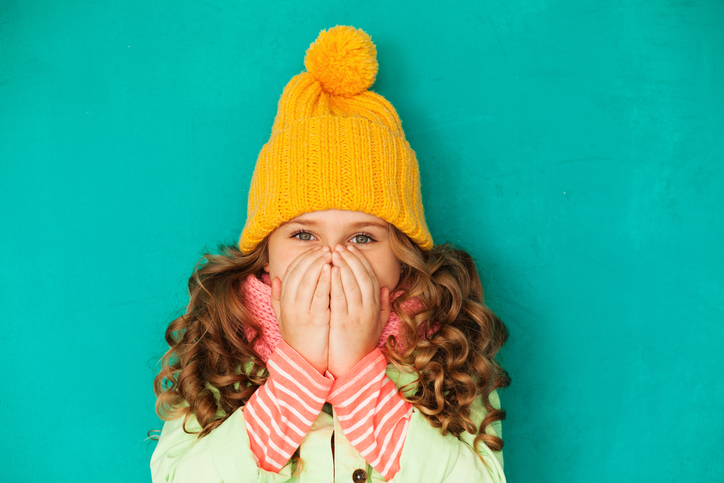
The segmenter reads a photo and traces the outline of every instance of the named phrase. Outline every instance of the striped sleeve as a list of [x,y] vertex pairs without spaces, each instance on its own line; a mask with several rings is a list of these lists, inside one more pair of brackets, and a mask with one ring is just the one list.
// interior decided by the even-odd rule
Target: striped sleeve
[[402,399],[395,384],[386,376],[385,371],[387,363],[379,347],[369,354],[345,375],[335,381],[327,400],[334,406],[342,429],[346,437],[365,460],[389,482],[400,468],[399,461],[412,411],[412,404]]
[[270,375],[265,384],[258,388],[243,408],[251,449],[259,467],[267,471],[278,472],[284,467],[298,447],[321,411],[334,380],[320,374],[294,349],[282,340],[269,358],[267,365]]

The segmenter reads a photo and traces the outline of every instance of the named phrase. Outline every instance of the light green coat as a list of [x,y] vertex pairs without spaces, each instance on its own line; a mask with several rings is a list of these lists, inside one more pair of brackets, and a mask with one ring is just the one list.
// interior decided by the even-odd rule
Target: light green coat
[[[186,434],[182,428],[183,417],[165,423],[160,439],[151,460],[153,482],[196,483],[353,483],[352,474],[358,469],[364,469],[369,477],[367,481],[377,483],[386,481],[366,462],[344,436],[336,416],[321,412],[302,442],[300,448],[302,468],[298,475],[292,476],[292,463],[287,464],[279,473],[268,472],[258,468],[250,448],[242,410],[237,410],[210,434],[198,440],[195,434]],[[477,457],[472,448],[473,435],[464,432],[462,442],[450,434],[442,436],[439,430],[431,426],[422,413],[414,409],[400,458],[400,470],[391,481],[395,483],[456,483],[505,482],[502,453],[490,451],[483,443],[477,445],[488,467]],[[394,366],[388,365],[387,374],[399,387],[412,381],[412,375],[398,373]],[[479,424],[486,412],[479,401],[472,407],[474,420]],[[191,431],[199,430],[199,425],[192,416],[186,427]],[[488,433],[501,435],[500,422],[488,428]],[[491,401],[495,407],[499,407],[498,395],[493,391]],[[335,450],[332,458],[331,440],[333,433]],[[408,387],[406,391],[414,391],[414,387]]]

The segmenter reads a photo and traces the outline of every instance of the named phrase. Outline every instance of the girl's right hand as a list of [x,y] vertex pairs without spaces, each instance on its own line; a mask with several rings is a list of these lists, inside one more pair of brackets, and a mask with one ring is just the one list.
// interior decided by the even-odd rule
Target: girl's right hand
[[331,283],[330,268],[331,254],[327,246],[304,252],[290,263],[282,281],[276,276],[272,282],[271,302],[278,321],[282,338],[314,367],[322,375],[327,369],[330,314],[329,298]]

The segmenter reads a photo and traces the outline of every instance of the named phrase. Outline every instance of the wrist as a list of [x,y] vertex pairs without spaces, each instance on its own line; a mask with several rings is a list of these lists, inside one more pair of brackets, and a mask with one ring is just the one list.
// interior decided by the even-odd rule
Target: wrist
[[[271,363],[274,359],[275,366],[283,368],[293,366],[296,370],[308,375],[315,381],[324,381],[323,385],[327,385],[327,380],[332,380],[326,375],[328,374],[326,360],[322,362],[317,361],[313,363],[310,359],[283,340],[278,345],[269,360]],[[269,363],[267,367],[273,367]],[[293,379],[298,380],[295,376]],[[288,370],[287,373],[291,374]]]
[[289,340],[283,336],[282,338],[286,344],[299,354],[302,358],[318,372],[323,375],[328,370],[328,342],[326,338],[318,340],[313,340],[301,338],[294,340]]
[[341,378],[350,373],[356,371],[356,367],[366,365],[363,361],[375,359],[374,358],[381,354],[381,350],[375,347],[364,353],[360,353],[355,356],[348,353],[345,354],[345,357],[338,357],[330,356],[327,366],[327,370],[336,378]]
[[320,353],[316,351],[309,353],[309,352],[300,350],[290,345],[308,364],[316,370],[319,374],[324,375],[328,368],[328,356],[327,351]]
[[327,362],[326,360],[322,361],[317,361],[306,359],[309,364],[321,375],[325,375],[325,374],[328,370]]

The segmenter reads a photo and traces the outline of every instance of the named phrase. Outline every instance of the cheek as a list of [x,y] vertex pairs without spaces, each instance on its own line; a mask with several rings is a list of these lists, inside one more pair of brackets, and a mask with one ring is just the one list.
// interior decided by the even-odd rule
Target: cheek
[[381,260],[377,260],[372,265],[381,287],[387,287],[390,291],[394,290],[399,282],[400,276],[400,265],[398,260],[393,256],[388,256]]
[[272,238],[270,241],[268,254],[269,258],[268,272],[272,280],[275,278],[283,279],[287,269],[293,260],[295,256],[294,252],[284,243]]
[[270,260],[270,276],[273,280],[276,277],[283,281],[286,272],[294,257],[291,257],[287,254],[278,254],[277,256]]

